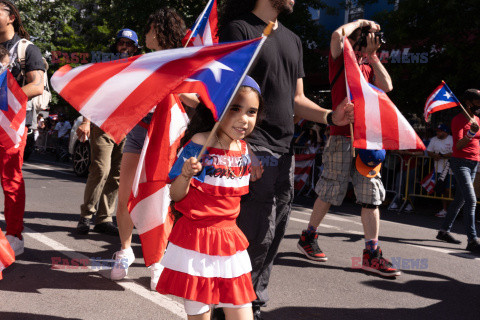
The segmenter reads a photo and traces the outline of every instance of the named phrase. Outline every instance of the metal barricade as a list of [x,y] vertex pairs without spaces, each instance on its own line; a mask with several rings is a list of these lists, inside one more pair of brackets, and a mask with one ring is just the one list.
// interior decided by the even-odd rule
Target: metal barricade
[[380,174],[381,174],[382,182],[387,193],[393,194],[393,199],[389,206],[389,210],[396,210],[402,206],[394,207],[396,203],[402,201],[402,191],[401,187],[404,179],[404,171],[403,173],[404,162],[403,158],[399,154],[387,152],[384,163],[383,163]]
[[[407,168],[406,182],[404,188],[404,195],[402,209],[409,202],[413,206],[411,199],[413,197],[446,200],[453,200],[452,185],[454,179],[453,174],[449,173],[447,174],[448,184],[446,185],[445,192],[439,194],[435,191],[429,193],[422,185],[422,181],[434,171],[435,160],[429,157],[423,156],[412,156],[407,163]],[[436,182],[437,180],[441,173],[442,172],[434,172]]]

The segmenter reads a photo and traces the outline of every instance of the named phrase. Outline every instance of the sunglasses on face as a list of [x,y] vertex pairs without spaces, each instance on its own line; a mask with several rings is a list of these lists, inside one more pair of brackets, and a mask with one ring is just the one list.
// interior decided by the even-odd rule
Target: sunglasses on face
[[135,43],[133,41],[129,40],[119,40],[117,43],[117,45],[123,46],[124,45],[128,47],[134,47],[135,45]]

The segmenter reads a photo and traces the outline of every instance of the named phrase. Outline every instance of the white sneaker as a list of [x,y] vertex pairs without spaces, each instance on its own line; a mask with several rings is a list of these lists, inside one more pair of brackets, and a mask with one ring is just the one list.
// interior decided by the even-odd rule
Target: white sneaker
[[392,210],[397,210],[398,208],[398,204],[395,202],[393,202],[389,205],[391,206],[387,209]]
[[130,265],[134,262],[135,258],[133,251],[131,247],[123,250],[118,251],[113,255],[113,259],[116,259],[112,269],[110,278],[115,281],[120,280],[126,277],[128,273],[128,269]]
[[151,276],[150,287],[152,291],[156,291],[156,287],[160,276],[164,268],[165,267],[161,265],[160,262],[156,262],[158,263],[155,263],[150,266],[149,267],[151,274]]
[[404,210],[407,212],[412,212],[414,210],[411,204],[409,203],[408,203],[405,208]]
[[436,214],[434,215],[437,217],[438,217],[442,218],[446,216],[447,212],[447,211],[443,209]]
[[6,237],[9,243],[15,254],[15,256],[17,256],[23,253],[24,253],[24,242],[23,238],[21,241],[20,239],[16,237],[11,235],[7,235]]

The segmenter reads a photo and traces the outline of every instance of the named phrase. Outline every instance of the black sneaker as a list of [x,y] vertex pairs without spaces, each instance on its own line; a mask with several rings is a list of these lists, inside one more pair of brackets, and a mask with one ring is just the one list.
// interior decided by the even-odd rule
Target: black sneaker
[[223,309],[224,308],[214,308],[211,316],[211,320],[225,320],[225,315]]
[[253,312],[254,320],[263,320],[263,318],[261,316],[261,310],[259,306],[252,306]]
[[439,231],[436,237],[436,239],[437,239],[448,242],[449,243],[459,244],[462,242],[456,239],[448,232],[443,231]]
[[480,244],[478,240],[479,239],[474,239],[476,240],[469,241],[467,245],[466,250],[471,251],[471,252],[476,254],[480,254]]
[[94,228],[93,227],[93,231],[100,233],[101,233],[114,236],[119,236],[119,232],[117,227],[112,223],[114,222],[103,222],[105,223],[96,224]]
[[81,217],[77,225],[76,229],[76,233],[79,234],[85,235],[89,233],[90,229],[91,219],[87,218]]
[[297,244],[297,248],[308,258],[312,260],[324,262],[328,260],[326,256],[319,247],[317,241],[318,233],[313,233],[309,235],[307,234],[306,230],[303,230],[299,240]]
[[365,249],[363,251],[363,259],[362,268],[363,270],[379,274],[383,276],[393,277],[401,275],[400,271],[394,268],[391,262],[384,258],[380,247],[378,247],[373,253],[369,250]]

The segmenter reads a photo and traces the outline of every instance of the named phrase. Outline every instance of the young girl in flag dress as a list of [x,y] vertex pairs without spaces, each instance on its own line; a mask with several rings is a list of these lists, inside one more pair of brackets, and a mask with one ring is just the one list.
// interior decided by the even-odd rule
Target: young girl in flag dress
[[175,209],[183,215],[176,223],[169,238],[170,242],[161,263],[165,268],[158,283],[157,291],[163,294],[170,294],[183,298],[188,319],[210,319],[210,307],[223,308],[227,319],[253,319],[251,301],[256,299],[250,275],[251,265],[247,251],[248,241],[236,224],[236,219],[239,213],[241,196],[248,193],[251,166],[251,162],[246,143],[242,139],[252,132],[263,103],[258,84],[247,76],[221,122],[212,142],[207,146],[207,150],[200,163],[196,158],[215,124],[212,114],[207,108],[199,106],[188,127],[183,141],[188,141],[181,151],[169,175],[171,182],[171,197],[175,204]]

